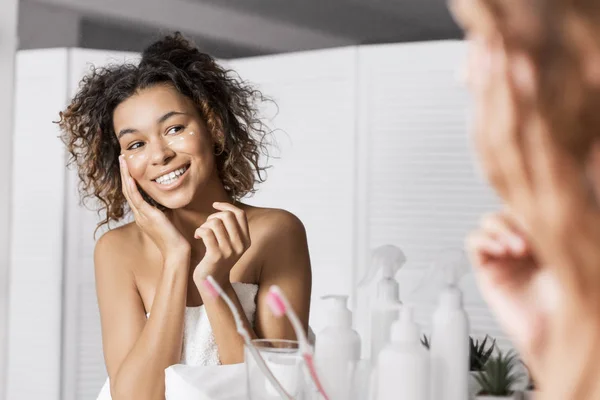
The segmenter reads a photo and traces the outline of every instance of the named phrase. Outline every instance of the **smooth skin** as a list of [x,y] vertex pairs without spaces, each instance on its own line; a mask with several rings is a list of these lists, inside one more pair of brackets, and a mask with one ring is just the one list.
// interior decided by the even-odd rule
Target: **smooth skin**
[[[253,338],[296,339],[288,320],[274,317],[267,306],[266,296],[270,286],[276,283],[285,292],[304,325],[308,329],[311,288],[311,269],[305,229],[297,217],[283,210],[262,208],[231,202],[218,175],[215,162],[215,143],[191,100],[169,85],[159,85],[140,91],[119,105],[114,112],[114,126],[122,151],[120,159],[122,188],[136,221],[110,231],[98,240],[95,251],[96,286],[101,316],[104,353],[113,399],[164,399],[164,370],[181,360],[185,307],[204,305],[215,336],[221,362],[227,364],[243,362],[243,342],[237,333],[231,312],[220,298],[212,298],[201,283],[211,274],[229,295],[244,316],[238,297],[233,289],[232,281],[259,284],[255,325],[242,318]],[[172,189],[165,190],[153,179],[184,166],[189,168]],[[163,212],[143,200],[140,189],[168,209]]]
[[469,40],[468,83],[476,104],[473,135],[482,168],[491,184],[505,203],[505,209],[483,218],[479,228],[467,239],[467,247],[475,269],[481,291],[506,331],[510,334],[534,377],[541,393],[535,399],[578,400],[600,398],[600,271],[600,211],[598,207],[600,152],[597,145],[591,149],[587,160],[577,160],[554,140],[553,128],[543,116],[537,104],[537,70],[526,54],[509,51],[491,23],[492,17],[471,0],[454,0],[452,5],[455,16],[467,29]]

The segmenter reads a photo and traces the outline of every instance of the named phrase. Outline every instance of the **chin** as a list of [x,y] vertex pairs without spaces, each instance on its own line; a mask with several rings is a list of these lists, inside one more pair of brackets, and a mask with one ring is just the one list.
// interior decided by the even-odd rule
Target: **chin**
[[174,210],[184,208],[188,206],[192,201],[192,197],[181,194],[174,194],[170,196],[158,196],[154,198],[157,202],[168,209]]

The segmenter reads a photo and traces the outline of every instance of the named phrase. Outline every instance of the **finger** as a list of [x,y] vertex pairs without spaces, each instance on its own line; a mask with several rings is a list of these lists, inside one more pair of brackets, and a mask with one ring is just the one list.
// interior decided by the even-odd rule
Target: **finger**
[[213,205],[214,208],[220,211],[228,211],[232,212],[235,216],[239,225],[246,246],[250,246],[250,240],[249,227],[247,217],[245,211],[231,204],[222,202],[215,202]]
[[206,253],[216,254],[220,252],[219,244],[213,230],[205,227],[199,227],[195,232],[194,238],[202,240],[206,248]]
[[525,255],[527,248],[527,243],[525,239],[507,217],[501,214],[492,214],[484,217],[480,225],[482,229],[488,236],[493,237],[502,242],[511,253],[515,256],[520,256]]
[[467,246],[468,252],[471,256],[473,262],[478,266],[482,266],[488,263],[490,259],[493,259],[507,256],[508,252],[506,247],[503,243],[484,233],[478,232],[470,235],[467,239]]
[[213,234],[217,241],[219,248],[224,255],[228,256],[232,252],[232,248],[231,244],[230,239],[223,223],[219,218],[215,218],[207,221],[201,227],[211,230]]
[[122,155],[119,156],[122,191],[131,210],[136,220],[139,221],[139,217],[140,217],[138,209],[135,205],[131,198],[131,185],[130,181],[132,179],[129,174],[127,165]]
[[245,244],[242,232],[240,227],[238,221],[235,216],[231,211],[223,211],[218,213],[213,214],[208,217],[208,220],[217,219],[221,220],[227,232],[228,238],[229,236],[231,246],[236,252],[240,253],[245,250]]
[[120,157],[121,175],[123,191],[127,199],[130,204],[130,206],[135,207],[135,204],[132,198],[132,191],[133,187],[132,182],[133,179],[129,173],[127,164],[122,155]]
[[131,207],[131,203],[129,193],[128,178],[127,180],[128,175],[127,166],[125,161],[122,155],[119,156],[120,172],[122,188],[122,191],[126,199],[130,205]]
[[126,189],[126,197],[134,213],[141,213],[151,215],[154,211],[158,211],[144,200],[139,190],[135,181],[128,171],[128,167],[126,161],[121,157],[121,173],[123,184]]
[[496,51],[497,68],[495,68],[493,93],[490,94],[498,100],[495,104],[498,115],[497,122],[501,124],[501,128],[495,130],[497,147],[496,152],[501,158],[500,169],[506,188],[503,197],[512,204],[516,204],[519,209],[529,207],[531,189],[530,166],[526,158],[528,152],[523,139],[522,119],[525,112],[515,93],[508,65],[510,56],[503,49]]
[[501,100],[494,86],[498,84],[492,80],[495,80],[494,72],[498,62],[494,56],[493,44],[488,40],[477,40],[474,45],[477,61],[475,71],[474,88],[476,112],[474,139],[479,155],[480,162],[488,180],[501,197],[505,198],[507,185],[505,174],[502,170],[502,155],[498,150],[502,145],[502,136],[506,127],[507,119],[502,112],[502,108],[498,105]]

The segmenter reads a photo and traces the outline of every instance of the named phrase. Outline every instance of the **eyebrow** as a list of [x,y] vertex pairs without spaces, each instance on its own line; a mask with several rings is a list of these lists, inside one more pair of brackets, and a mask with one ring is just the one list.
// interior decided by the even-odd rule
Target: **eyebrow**
[[[158,125],[159,124],[163,123],[170,118],[177,115],[187,115],[187,113],[175,111],[171,111],[161,116],[157,121]],[[118,139],[121,139],[124,135],[137,132],[137,129],[127,128],[120,131],[119,131],[118,135]]]

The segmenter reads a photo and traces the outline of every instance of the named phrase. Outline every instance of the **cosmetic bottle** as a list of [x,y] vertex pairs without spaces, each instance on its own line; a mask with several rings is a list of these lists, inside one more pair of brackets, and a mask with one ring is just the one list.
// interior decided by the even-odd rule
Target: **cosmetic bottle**
[[457,267],[451,264],[445,269],[446,283],[439,296],[438,305],[433,315],[431,341],[430,346],[432,399],[457,400],[464,400],[469,398],[468,384],[469,380],[469,324],[468,317],[463,305],[463,295],[457,284],[459,276]]
[[354,373],[359,361],[361,352],[361,340],[357,332],[352,329],[352,313],[347,306],[348,296],[341,296],[332,295],[323,297],[329,304],[327,326],[316,335],[315,352],[315,366],[330,400],[347,400],[352,398],[352,391],[354,379]]
[[378,358],[375,383],[377,387],[375,393],[376,400],[397,400],[401,399],[414,400],[430,400],[430,362],[428,350],[423,345],[420,340],[420,331],[413,318],[413,309],[404,305],[400,314],[400,319],[392,325],[390,341],[382,350]]
[[392,324],[398,319],[399,305],[401,306],[399,284],[395,277],[398,271],[406,263],[406,257],[400,248],[392,245],[384,245],[373,250],[370,266],[365,276],[359,284],[359,289],[368,289],[380,270],[382,272],[376,286],[374,300],[367,298],[368,315],[367,320],[369,325],[367,339],[370,349],[369,356],[373,366],[377,365],[377,358],[380,351],[388,342]]

